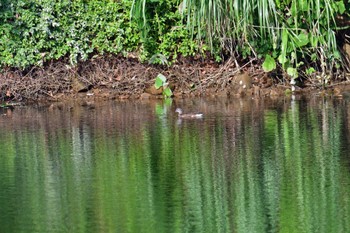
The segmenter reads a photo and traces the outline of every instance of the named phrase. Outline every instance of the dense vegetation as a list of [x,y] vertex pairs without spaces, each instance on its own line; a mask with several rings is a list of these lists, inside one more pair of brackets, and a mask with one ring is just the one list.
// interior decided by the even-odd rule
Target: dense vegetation
[[193,55],[198,50],[198,46],[191,38],[188,31],[181,23],[181,15],[176,10],[177,2],[172,0],[162,1],[154,5],[154,14],[147,37],[143,37],[138,22],[130,20],[132,1],[128,0],[119,1],[101,0],[62,0],[58,1],[52,0],[5,0],[0,3],[0,61],[2,67],[6,66],[24,68],[34,65],[40,65],[47,61],[69,57],[71,64],[75,64],[80,60],[85,60],[96,54],[127,54],[133,52],[142,60],[153,58],[157,62],[156,58],[176,58],[178,54],[185,55]]
[[349,16],[349,5],[342,0],[338,1],[330,1],[320,0],[316,1],[306,0],[293,1],[289,0],[269,0],[235,1],[231,0],[203,1],[188,0],[187,4],[189,24],[193,27],[206,32],[205,37],[211,44],[220,42],[220,47],[235,57],[265,58],[264,69],[270,71],[276,68],[276,61],[292,78],[298,76],[298,68],[306,66],[308,74],[318,70],[324,74],[341,65],[342,58],[338,48],[336,37],[337,31],[341,29],[337,23],[336,16]]
[[209,49],[217,60],[230,57],[238,61],[257,60],[267,72],[273,70],[277,67],[287,72],[292,78],[298,76],[302,71],[308,74],[316,73],[324,77],[336,68],[344,68],[345,64],[339,49],[342,43],[337,37],[348,29],[350,23],[339,26],[337,17],[349,18],[350,5],[347,0],[334,1],[286,0],[272,0],[234,1],[230,0],[202,1],[158,0],[154,1],[138,0],[124,0],[118,1],[102,0],[4,0],[0,4],[0,67],[16,67],[22,69],[35,65],[41,65],[48,61],[69,57],[71,65],[99,54],[121,54],[138,58],[142,61],[148,61],[152,63],[163,63],[173,62],[181,56],[203,55]]

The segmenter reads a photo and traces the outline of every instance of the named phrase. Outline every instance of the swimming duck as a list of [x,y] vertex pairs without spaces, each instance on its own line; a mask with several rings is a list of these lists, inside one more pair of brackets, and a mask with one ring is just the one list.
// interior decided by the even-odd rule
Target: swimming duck
[[175,111],[177,114],[178,112],[178,117],[181,118],[202,118],[203,116],[203,114],[202,113],[188,114],[183,114],[183,112],[181,108],[177,108]]

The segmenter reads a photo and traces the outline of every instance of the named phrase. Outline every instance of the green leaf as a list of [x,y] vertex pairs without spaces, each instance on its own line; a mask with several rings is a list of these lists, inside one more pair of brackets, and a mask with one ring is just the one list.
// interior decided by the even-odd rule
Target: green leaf
[[338,12],[341,14],[343,14],[346,10],[345,6],[343,1],[340,1],[336,2],[336,3],[338,7]]
[[334,51],[333,54],[335,59],[340,59],[341,57],[341,53],[340,55],[339,51]]
[[290,67],[288,67],[287,70],[287,74],[291,76],[293,78],[297,78],[298,77],[298,73],[296,68]]
[[300,8],[300,10],[305,11],[309,10],[308,9],[308,3],[310,3],[306,0],[299,0],[299,3],[298,4]]
[[313,53],[314,54],[310,54],[312,55],[310,56],[312,61],[316,61],[318,57],[317,58],[317,54]]
[[286,29],[284,28],[282,32],[282,36],[281,49],[281,53],[278,58],[278,60],[283,67],[284,67],[285,63],[288,61],[286,56],[287,56],[288,39],[288,33]]
[[166,78],[163,74],[159,73],[157,77],[158,78],[159,78],[165,83],[166,82]]
[[298,12],[297,3],[297,1],[292,1],[291,12],[291,13],[293,17],[297,16]]
[[303,33],[301,33],[296,37],[297,41],[296,39],[296,44],[299,48],[300,47],[307,45],[309,41],[307,34]]
[[274,59],[269,55],[266,55],[265,60],[262,65],[262,69],[263,68],[265,72],[269,72],[275,69],[276,67],[276,63]]
[[155,81],[155,84],[154,85],[156,89],[158,89],[163,86],[163,81],[157,77]]
[[158,89],[163,86],[166,82],[166,77],[160,73],[161,74],[158,74],[155,81],[155,85],[154,85],[156,89]]
[[288,43],[288,33],[287,29],[284,28],[282,32],[282,42],[281,47],[282,45],[282,50],[286,50]]
[[278,58],[279,63],[283,65],[288,61],[286,56],[284,54],[280,54],[280,56]]
[[163,94],[167,97],[171,97],[173,94],[170,88],[168,87],[163,90]]
[[317,47],[318,45],[319,40],[317,36],[312,36],[311,34],[310,38],[310,42],[312,47]]
[[311,74],[315,72],[315,69],[312,67],[311,67],[306,70],[306,74],[310,75]]

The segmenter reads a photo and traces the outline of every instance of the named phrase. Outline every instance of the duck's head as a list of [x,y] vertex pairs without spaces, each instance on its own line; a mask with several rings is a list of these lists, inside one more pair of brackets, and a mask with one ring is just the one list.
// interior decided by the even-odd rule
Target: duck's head
[[179,114],[180,116],[182,113],[182,109],[180,108],[176,108],[175,112]]

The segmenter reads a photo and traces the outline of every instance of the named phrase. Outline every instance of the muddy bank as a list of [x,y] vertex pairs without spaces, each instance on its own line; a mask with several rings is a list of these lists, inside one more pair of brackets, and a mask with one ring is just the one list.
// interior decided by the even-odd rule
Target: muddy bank
[[[57,101],[73,99],[83,99],[88,98],[109,99],[162,98],[162,91],[154,88],[155,78],[160,72],[166,77],[175,97],[202,96],[243,96],[247,95],[258,96],[278,96],[288,94],[292,88],[290,84],[275,74],[265,74],[258,64],[251,62],[238,66],[233,61],[229,60],[222,64],[218,64],[210,60],[184,59],[180,62],[170,67],[156,65],[142,64],[135,59],[112,56],[107,57],[97,57],[86,62],[82,62],[77,67],[71,68],[66,61],[57,61],[47,64],[43,67],[36,67],[23,71],[7,69],[3,70],[0,75],[0,101],[24,101],[28,102],[47,101]],[[346,81],[338,80],[330,85],[328,90],[323,90],[321,85],[305,80],[300,87],[295,85],[295,93],[306,93],[311,92],[323,94],[333,94],[340,95],[344,91],[350,90]]]

